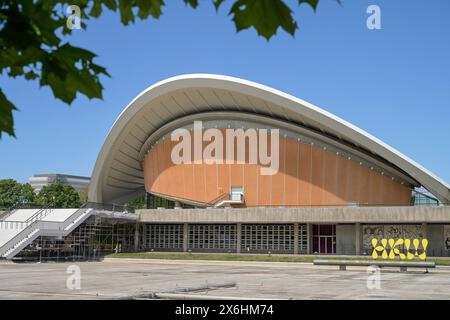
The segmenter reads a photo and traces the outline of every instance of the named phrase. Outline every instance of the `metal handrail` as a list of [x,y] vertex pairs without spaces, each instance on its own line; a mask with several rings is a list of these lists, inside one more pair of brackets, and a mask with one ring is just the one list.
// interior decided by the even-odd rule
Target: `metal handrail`
[[[223,205],[228,204],[243,204],[244,202],[244,195],[241,193],[238,193],[234,194],[229,194],[229,195],[228,199],[225,199],[221,201],[216,203],[214,206],[214,208],[221,208]],[[233,199],[234,196],[238,196],[240,198],[238,199]]]
[[207,202],[204,202],[181,197],[177,196],[177,197],[166,196],[162,194],[158,194],[154,193],[154,195],[155,195],[162,198],[166,197],[165,199],[172,201],[178,201],[183,203],[190,204],[195,207],[202,207],[200,208],[208,207],[212,206],[224,198],[228,197],[231,195],[228,193],[223,193],[218,196],[215,198]]
[[[3,216],[1,221],[0,222],[21,222],[28,223],[35,220],[37,216],[41,215],[41,217],[45,217],[50,211],[51,213],[51,207],[49,206],[45,206],[47,207],[42,207],[38,208],[39,210],[30,217],[28,218],[24,221],[19,221],[13,220],[5,221],[14,211],[20,209],[17,207],[8,213],[7,215]],[[46,215],[42,216],[41,214],[46,211],[44,210],[49,210]]]
[[[25,235],[23,234],[25,230],[30,229],[33,225],[38,223],[39,221],[40,220],[35,220],[35,221],[28,225],[27,225],[12,238],[1,247],[0,248],[0,257],[4,255],[8,250],[12,248],[12,246],[16,244],[25,238],[26,235],[27,237],[29,233],[30,232],[25,233]],[[23,223],[24,225],[24,222],[20,222],[18,223]],[[16,238],[19,238],[17,241]]]
[[52,210],[52,209],[49,205],[47,206],[42,208],[26,220],[25,219],[25,223],[29,223],[31,221],[40,220],[48,215]]
[[21,200],[20,200],[6,210],[6,214],[3,215],[1,219],[4,220],[10,216],[13,212],[14,211],[22,204]]
[[[35,220],[30,224],[26,225],[22,230],[0,248],[0,257],[2,256],[11,249],[18,243],[27,237],[31,233],[33,229],[46,230],[60,231],[64,231],[66,227],[75,221],[80,215],[84,213],[89,209],[84,208],[80,208],[64,221],[63,222],[49,221]],[[51,225],[58,226],[55,228],[47,228]],[[24,232],[28,229],[31,232]],[[77,214],[75,219],[72,217]],[[18,223],[24,223],[23,221]]]
[[[36,220],[40,220],[44,218],[55,209],[58,209],[51,206],[52,205],[48,205],[44,207],[40,207],[40,209],[30,217],[23,221],[10,220],[8,221],[0,221],[0,226],[2,222],[9,223],[9,222],[16,223],[21,223],[30,224],[30,222],[32,222]],[[77,209],[77,211],[80,209],[87,208],[88,203],[84,203],[81,207]]]
[[[376,208],[391,207],[420,207],[420,205],[412,205],[409,203],[382,204],[364,203],[351,202],[353,203],[329,204],[296,204],[280,205],[264,204],[250,205],[246,205],[247,208],[284,208],[282,207],[291,208],[368,208],[372,207]],[[431,205],[430,206],[437,207],[439,206]],[[442,205],[445,206],[447,205]]]
[[[58,222],[56,223],[61,223],[63,226],[63,230],[64,230],[72,223],[76,220],[83,214],[87,212],[88,212],[89,209],[93,210],[92,208],[88,208],[82,207],[72,214],[69,218],[62,222]],[[74,219],[73,217],[78,213],[78,214]],[[82,211],[83,210],[85,211]]]
[[[0,221],[0,229],[13,229],[15,224],[15,229],[24,229],[28,226],[37,221],[39,221],[43,218],[44,218],[50,213],[52,209],[48,208],[43,208],[45,209],[41,209],[26,220],[24,221],[18,221],[12,220],[4,221]],[[13,227],[12,228],[8,228],[8,225],[13,225]],[[4,224],[5,228],[2,228]]]
[[[0,230],[3,229],[5,230],[10,229],[22,229],[26,227],[28,225],[23,221],[0,221]],[[10,227],[7,226],[12,226]]]
[[208,206],[217,204],[217,203],[227,197],[230,197],[230,194],[228,193],[224,193],[220,195],[219,196],[205,204]]
[[[50,205],[43,208],[42,208],[30,217],[28,218],[24,221],[17,221],[13,220],[5,221],[0,221],[0,228],[1,230],[4,224],[5,228],[3,229],[11,229],[7,227],[9,226],[7,225],[15,225],[15,229],[24,229],[29,225],[36,221],[42,220],[44,218],[56,208],[52,208]],[[78,209],[75,212],[79,211],[81,209],[87,208],[87,203],[85,203]]]
[[92,202],[88,202],[83,205],[83,207],[89,208],[114,212],[123,212],[134,213],[134,209],[126,205],[120,205],[112,203],[104,203]]

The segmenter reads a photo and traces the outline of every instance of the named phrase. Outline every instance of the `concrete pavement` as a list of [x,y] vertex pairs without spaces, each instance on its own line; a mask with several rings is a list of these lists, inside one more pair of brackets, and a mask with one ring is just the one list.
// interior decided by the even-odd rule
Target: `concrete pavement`
[[[194,293],[216,296],[227,296],[255,298],[294,299],[450,299],[450,267],[439,267],[427,274],[417,270],[402,274],[395,269],[381,271],[380,277],[380,289],[368,290],[367,285],[368,274],[365,268],[351,266],[348,271],[340,271],[335,267],[318,267],[308,263],[216,261],[157,260],[149,259],[107,259],[102,262],[51,263],[31,264],[0,263],[0,299],[110,299],[123,298],[155,292],[172,292],[180,288],[198,287],[206,284],[235,282],[237,286],[230,288],[224,288]],[[69,290],[66,285],[69,275],[66,269],[71,265],[79,266],[81,273],[81,290]]]

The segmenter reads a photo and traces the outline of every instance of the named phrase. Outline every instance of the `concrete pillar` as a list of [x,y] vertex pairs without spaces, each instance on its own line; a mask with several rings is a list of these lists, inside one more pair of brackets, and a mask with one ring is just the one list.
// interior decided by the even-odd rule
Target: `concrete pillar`
[[241,253],[241,223],[237,223],[236,228],[236,253]]
[[299,225],[298,223],[294,223],[294,254],[298,254],[299,253],[299,249],[298,245],[299,241]]
[[138,251],[139,247],[139,232],[140,224],[138,223],[135,224],[135,228],[134,245],[134,251]]
[[422,235],[424,239],[427,239],[427,223],[422,223],[422,229],[423,233]]
[[311,254],[312,252],[312,246],[311,242],[312,236],[312,224],[307,224],[307,254]]
[[178,201],[174,201],[174,208],[176,209],[180,209],[182,207],[180,202]]
[[143,229],[141,239],[142,239],[142,243],[141,246],[143,250],[147,250],[148,245],[147,240],[147,224],[143,224],[142,229]]
[[188,251],[189,239],[189,225],[188,223],[184,223],[183,228],[183,252],[187,252]]
[[153,249],[154,243],[151,242],[152,236],[152,228],[150,226],[146,226],[148,229],[148,240],[147,245],[146,243],[148,249]]
[[354,255],[356,251],[356,243],[355,230],[356,226],[353,224],[336,224],[336,253],[342,255]]
[[443,256],[449,254],[445,247],[445,232],[443,224],[431,224],[427,226],[427,237],[429,244],[427,250],[427,257],[436,257]]
[[355,226],[355,254],[357,255],[361,255],[362,235],[361,237],[361,225],[360,223],[356,223]]
[[[427,223],[423,223],[421,224],[422,226],[422,235],[423,239],[427,239],[428,241],[427,230]],[[427,252],[427,257],[428,255],[429,249],[427,246],[426,254]]]

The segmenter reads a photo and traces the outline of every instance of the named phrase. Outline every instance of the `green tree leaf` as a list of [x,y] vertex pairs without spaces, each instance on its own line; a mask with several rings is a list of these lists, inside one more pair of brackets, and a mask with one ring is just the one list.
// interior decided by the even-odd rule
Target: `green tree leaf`
[[5,132],[11,136],[15,137],[14,128],[13,111],[18,109],[9,101],[3,93],[1,89],[0,90],[0,139],[2,136],[2,132]]
[[[134,22],[136,18],[144,20],[150,17],[157,19],[162,15],[162,10],[165,5],[164,0],[54,0],[0,0],[0,74],[5,74],[10,77],[23,77],[27,80],[38,80],[41,86],[49,86],[55,97],[70,105],[76,99],[78,94],[82,94],[90,99],[103,97],[102,76],[109,76],[107,70],[94,62],[96,55],[89,51],[63,42],[63,37],[72,33],[66,24],[68,16],[65,9],[70,5],[79,5],[82,17],[81,26],[85,30],[89,18],[99,18],[105,9],[119,13],[122,24],[127,25]],[[291,9],[285,4],[286,0],[230,0],[231,4],[230,14],[238,32],[252,27],[267,40],[274,36],[280,27],[291,35],[295,34],[297,23],[293,18]],[[0,140],[3,132],[14,137],[14,104],[6,98],[5,94],[0,89]],[[316,11],[319,0],[298,0],[298,4],[307,3]],[[200,0],[182,0],[186,5],[195,9],[199,6]],[[211,0],[217,11],[226,0]]]
[[40,191],[37,197],[37,202],[44,206],[50,206],[54,208],[80,208],[81,204],[79,193],[70,185],[64,185],[59,183],[55,183],[48,186],[44,186]]
[[7,209],[20,204],[25,205],[34,205],[36,196],[30,184],[22,184],[12,179],[5,179],[0,181],[0,208]]
[[316,11],[319,0],[298,0],[300,5],[303,3],[306,3],[310,5],[314,10],[315,11]]
[[131,22],[134,22],[134,17],[132,9],[132,0],[119,0],[119,9],[121,18],[121,22],[125,25],[127,25]]
[[198,7],[198,0],[184,0],[185,3],[189,5],[193,8],[194,8],[194,9]]
[[146,202],[145,195],[144,197],[140,197],[131,201],[130,200],[127,204],[127,206],[133,209],[143,209],[147,208],[147,204]]
[[213,0],[213,4],[216,10],[217,11],[221,5],[225,0]]
[[277,28],[282,27],[287,32],[294,36],[297,25],[293,18],[291,9],[281,0],[239,0],[235,2],[230,11],[236,26],[237,32],[254,26],[258,34],[269,40],[272,36],[276,34]]

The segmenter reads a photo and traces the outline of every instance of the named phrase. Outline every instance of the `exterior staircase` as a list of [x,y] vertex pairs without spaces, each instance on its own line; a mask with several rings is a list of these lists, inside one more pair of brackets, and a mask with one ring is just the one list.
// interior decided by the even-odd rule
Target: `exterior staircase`
[[11,259],[27,246],[40,236],[66,236],[70,233],[94,213],[93,208],[80,208],[63,221],[48,221],[42,220],[54,209],[44,208],[25,221],[1,221],[2,227],[5,231],[17,230],[17,232],[12,232],[10,238],[0,248],[0,258]]

